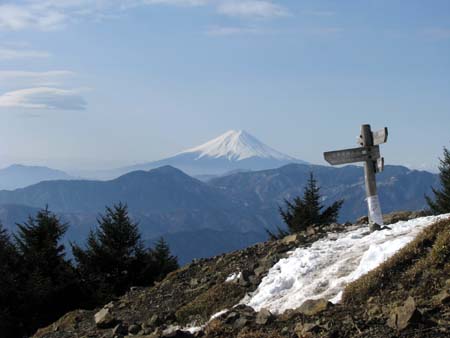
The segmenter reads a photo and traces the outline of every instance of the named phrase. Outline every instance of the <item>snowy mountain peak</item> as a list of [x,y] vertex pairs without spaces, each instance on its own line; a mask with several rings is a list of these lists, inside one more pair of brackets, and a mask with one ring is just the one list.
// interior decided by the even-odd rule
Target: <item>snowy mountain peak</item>
[[239,161],[254,157],[268,159],[272,159],[284,161],[297,161],[296,159],[280,152],[266,145],[244,130],[230,130],[216,138],[199,146],[187,150],[180,153],[183,154],[193,153],[197,155],[196,159],[199,159],[207,157],[214,158],[225,158],[231,161]]

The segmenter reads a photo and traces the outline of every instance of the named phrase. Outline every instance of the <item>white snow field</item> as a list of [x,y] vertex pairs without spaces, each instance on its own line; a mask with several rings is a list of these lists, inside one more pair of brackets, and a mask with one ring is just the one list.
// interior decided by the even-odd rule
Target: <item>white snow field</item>
[[289,257],[282,259],[272,267],[255,292],[243,299],[241,303],[251,306],[257,311],[265,307],[272,312],[278,314],[290,309],[294,309],[300,306],[305,300],[324,298],[336,303],[340,301],[343,290],[347,284],[357,279],[364,274],[378,266],[415,238],[422,230],[436,221],[450,217],[450,213],[446,215],[423,217],[408,221],[403,221],[388,226],[392,229],[369,233],[369,227],[354,228],[347,232],[339,234],[331,234],[327,237],[314,243],[309,248],[299,248],[289,253]]

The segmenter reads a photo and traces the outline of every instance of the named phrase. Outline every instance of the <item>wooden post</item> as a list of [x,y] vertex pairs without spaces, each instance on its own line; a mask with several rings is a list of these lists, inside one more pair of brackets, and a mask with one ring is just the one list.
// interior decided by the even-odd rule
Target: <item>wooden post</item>
[[[376,159],[369,158],[364,162],[365,176],[366,198],[368,206],[370,226],[371,226],[371,230],[376,230],[378,224],[380,226],[384,225],[383,220],[381,208],[377,191],[375,172]],[[374,146],[373,141],[373,136],[370,125],[361,125],[361,139],[364,147],[370,147]]]
[[388,131],[387,127],[372,133],[370,125],[362,125],[360,136],[357,143],[362,147],[325,152],[324,157],[327,162],[333,165],[338,165],[361,162],[364,162],[366,196],[366,200],[368,205],[370,229],[374,231],[381,228],[384,224],[376,185],[376,173],[382,172],[384,168],[384,160],[380,154],[379,145],[387,142],[388,135]]

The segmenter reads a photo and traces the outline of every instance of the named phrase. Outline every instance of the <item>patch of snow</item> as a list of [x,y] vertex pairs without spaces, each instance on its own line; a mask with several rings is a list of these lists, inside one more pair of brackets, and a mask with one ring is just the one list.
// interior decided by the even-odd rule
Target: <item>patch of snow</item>
[[225,281],[226,283],[231,282],[233,282],[237,280],[241,277],[242,273],[240,272],[236,273],[234,273],[228,276],[226,280]]
[[268,275],[264,278],[256,291],[243,299],[241,303],[251,306],[257,311],[266,308],[273,313],[282,313],[287,310],[298,308],[305,300],[324,298],[336,303],[340,301],[345,286],[381,264],[414,239],[423,229],[441,219],[448,218],[450,214],[445,215],[424,217],[408,221],[403,221],[388,226],[392,229],[370,233],[368,227],[354,228],[347,232],[331,236],[315,242],[310,247],[297,249],[289,253],[289,257],[282,259],[270,269]]
[[178,330],[183,330],[179,327],[181,326],[175,325],[170,325],[164,330],[163,331],[163,335],[169,335],[173,332],[174,332]]
[[194,334],[202,330],[203,328],[203,326],[190,326],[192,327],[188,327],[182,330],[185,331],[186,331],[192,334]]
[[182,327],[178,325],[171,325],[166,328],[163,332],[163,335],[168,336],[170,335],[177,330],[185,332],[190,332],[188,333],[194,334],[197,332],[201,331],[204,327],[205,326],[196,326],[192,324],[188,324],[187,326],[183,327]]
[[217,318],[221,316],[230,310],[226,309],[223,309],[225,310],[222,310],[212,315],[208,322],[208,323]]
[[253,157],[255,157],[288,161],[299,161],[294,158],[277,151],[274,149],[266,145],[245,131],[241,130],[231,130],[208,142],[196,147],[189,149],[176,155],[191,153],[197,154],[196,160],[204,157],[219,158],[225,158],[231,161],[238,161]]
[[215,319],[221,316],[230,310],[226,309],[224,309],[212,315],[208,321],[203,325],[197,326],[199,325],[191,324],[190,324],[183,328],[176,327],[174,328],[179,329],[182,331],[186,331],[192,333],[190,334],[194,334],[204,329],[206,325]]

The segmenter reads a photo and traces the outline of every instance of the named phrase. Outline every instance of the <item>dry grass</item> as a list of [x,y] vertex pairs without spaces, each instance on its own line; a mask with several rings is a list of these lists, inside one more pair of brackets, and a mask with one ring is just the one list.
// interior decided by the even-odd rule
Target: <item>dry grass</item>
[[395,255],[376,269],[368,273],[352,283],[348,285],[344,292],[343,301],[346,304],[362,304],[366,302],[369,297],[381,297],[388,294],[387,290],[395,290],[400,289],[414,291],[418,297],[422,294],[428,298],[430,294],[437,292],[449,276],[450,270],[450,218],[436,223],[430,226],[418,235],[416,239],[401,250]]
[[176,313],[177,320],[181,323],[186,324],[192,321],[192,319],[200,319],[205,322],[215,313],[224,309],[234,306],[245,294],[245,289],[234,283],[223,283],[221,284],[217,284],[201,294],[191,302],[180,308]]
[[238,334],[237,338],[281,338],[283,337],[280,333],[272,331],[268,332],[265,332],[261,330],[253,331],[249,332],[245,332],[245,330],[244,330]]
[[48,334],[57,330],[74,330],[77,324],[85,314],[88,311],[80,310],[76,310],[66,314],[59,319],[54,323],[44,328],[38,330],[33,337],[40,338],[44,337]]
[[265,330],[261,329],[257,329],[255,330],[249,327],[245,327],[240,331],[234,331],[230,326],[224,325],[220,320],[214,320],[210,322],[206,328],[206,336],[209,338],[221,338],[225,337],[229,338],[233,337],[240,338],[282,338],[283,336],[279,333],[273,329],[266,328]]

